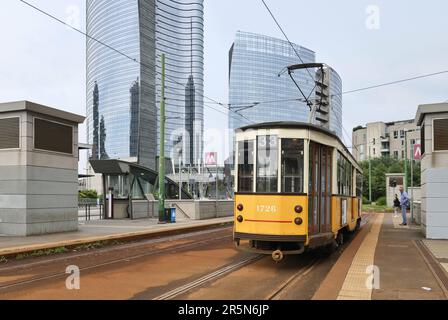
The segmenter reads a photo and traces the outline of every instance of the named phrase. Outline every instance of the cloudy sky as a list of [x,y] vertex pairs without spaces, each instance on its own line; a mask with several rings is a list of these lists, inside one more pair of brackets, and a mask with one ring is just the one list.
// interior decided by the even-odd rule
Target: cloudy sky
[[[342,1],[326,0],[266,0],[291,40],[316,52],[318,61],[331,65],[341,76],[346,91],[415,76],[448,70],[448,21],[446,17],[448,2],[443,0],[412,1],[404,0],[346,0]],[[83,36],[53,21],[16,0],[1,0],[0,16],[0,101],[29,100],[85,115],[85,40]],[[205,82],[207,96],[223,102],[228,101],[228,52],[237,29],[284,38],[260,0],[205,0],[206,49]],[[418,104],[448,101],[448,73],[433,77],[368,91],[344,95],[344,126],[350,135],[352,127],[374,121],[389,121],[414,118]],[[85,0],[29,0],[29,2],[84,30],[85,26]],[[223,120],[223,114],[206,107],[206,129],[225,130],[228,122]],[[207,144],[205,151],[218,151],[222,162],[225,142],[216,140]],[[85,140],[85,129],[81,129],[81,141]]]

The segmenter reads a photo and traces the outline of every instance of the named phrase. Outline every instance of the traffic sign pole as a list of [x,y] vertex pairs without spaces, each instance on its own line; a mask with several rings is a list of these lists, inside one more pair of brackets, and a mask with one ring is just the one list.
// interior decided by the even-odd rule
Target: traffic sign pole
[[414,186],[413,182],[414,174],[414,167],[415,151],[415,145],[412,145],[412,149],[411,168],[411,222],[414,222]]

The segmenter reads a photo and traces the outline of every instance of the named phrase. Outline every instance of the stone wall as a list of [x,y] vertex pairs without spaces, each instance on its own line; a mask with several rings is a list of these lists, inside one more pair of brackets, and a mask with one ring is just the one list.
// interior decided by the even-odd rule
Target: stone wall
[[[165,202],[165,208],[175,207],[177,212],[177,218],[182,219],[205,220],[209,219],[234,216],[234,201],[222,200],[218,201],[210,200],[179,200],[177,201],[169,200]],[[133,213],[134,219],[154,218],[158,218],[158,201],[133,201]]]

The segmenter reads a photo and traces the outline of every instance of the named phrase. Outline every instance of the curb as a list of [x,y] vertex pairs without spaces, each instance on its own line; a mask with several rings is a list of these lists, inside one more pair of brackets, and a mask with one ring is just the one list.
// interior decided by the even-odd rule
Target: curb
[[414,240],[413,242],[418,251],[423,258],[425,262],[441,288],[446,298],[448,299],[448,276],[446,272],[442,268],[438,260],[431,252],[421,240]]
[[145,239],[149,239],[186,233],[208,229],[229,226],[233,226],[233,216],[230,221],[225,221],[213,222],[194,225],[190,225],[178,227],[173,227],[163,230],[149,230],[132,232],[110,235],[92,237],[80,239],[70,240],[33,245],[0,249],[0,257],[4,257],[6,258],[23,254],[31,253],[42,250],[49,250],[63,247],[70,249],[80,245],[90,244],[93,243],[118,240],[128,242]]

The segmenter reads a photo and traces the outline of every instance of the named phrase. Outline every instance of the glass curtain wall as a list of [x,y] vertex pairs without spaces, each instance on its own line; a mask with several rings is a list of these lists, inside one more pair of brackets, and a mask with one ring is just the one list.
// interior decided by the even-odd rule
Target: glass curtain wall
[[204,117],[203,104],[204,84],[204,7],[203,0],[157,0],[156,13],[156,53],[157,77],[156,81],[157,91],[157,106],[160,106],[161,78],[161,56],[163,52],[166,56],[166,141],[165,155],[178,164],[180,157],[185,165],[196,165],[202,160]]

